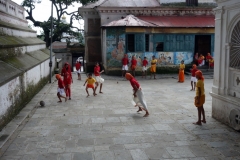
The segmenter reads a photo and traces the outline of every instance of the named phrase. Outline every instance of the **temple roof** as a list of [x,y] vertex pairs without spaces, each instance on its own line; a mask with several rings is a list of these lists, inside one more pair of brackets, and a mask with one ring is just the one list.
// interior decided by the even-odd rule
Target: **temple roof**
[[149,27],[157,27],[157,25],[147,22],[136,17],[132,15],[129,15],[127,16],[123,19],[118,20],[114,21],[111,22],[105,25],[102,25],[102,27],[106,27],[121,26],[134,26]]

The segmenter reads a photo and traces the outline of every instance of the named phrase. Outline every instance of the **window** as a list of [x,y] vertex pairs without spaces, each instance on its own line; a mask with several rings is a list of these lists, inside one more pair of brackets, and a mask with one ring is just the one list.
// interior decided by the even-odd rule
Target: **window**
[[164,44],[163,42],[158,42],[156,47],[156,51],[163,51],[164,47],[163,48]]
[[149,34],[146,34],[145,37],[145,51],[149,51]]
[[127,48],[129,52],[135,52],[135,38],[134,34],[128,34],[127,37]]

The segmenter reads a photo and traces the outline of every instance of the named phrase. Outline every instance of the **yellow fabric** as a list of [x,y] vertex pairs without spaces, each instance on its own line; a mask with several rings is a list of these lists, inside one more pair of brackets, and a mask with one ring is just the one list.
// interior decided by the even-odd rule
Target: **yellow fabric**
[[185,69],[185,64],[180,64],[180,69]]
[[151,59],[151,65],[150,72],[155,73],[156,71],[156,67],[157,59],[153,59],[152,61]]
[[196,96],[199,96],[199,89],[200,87],[201,93],[200,97],[201,96],[205,95],[204,84],[203,80],[198,80],[196,84]]
[[209,63],[213,63],[215,61],[213,59],[209,59]]
[[197,107],[202,107],[205,102],[205,95],[202,95],[199,100],[197,96],[195,98],[194,105]]
[[152,61],[151,59],[151,65],[156,65],[157,61],[157,59],[153,59]]
[[92,85],[97,81],[93,78],[90,79],[89,77],[87,80],[87,84]]

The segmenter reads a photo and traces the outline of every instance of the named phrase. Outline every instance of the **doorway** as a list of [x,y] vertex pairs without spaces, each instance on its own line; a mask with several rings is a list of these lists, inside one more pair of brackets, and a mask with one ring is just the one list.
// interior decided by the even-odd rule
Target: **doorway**
[[200,56],[201,53],[205,58],[207,55],[207,53],[211,53],[211,35],[195,35],[195,51],[194,56],[197,52]]
[[75,66],[77,60],[79,60],[81,64],[81,72],[84,72],[85,71],[84,62],[84,53],[80,52],[74,52],[76,53],[72,53],[72,71],[76,71]]

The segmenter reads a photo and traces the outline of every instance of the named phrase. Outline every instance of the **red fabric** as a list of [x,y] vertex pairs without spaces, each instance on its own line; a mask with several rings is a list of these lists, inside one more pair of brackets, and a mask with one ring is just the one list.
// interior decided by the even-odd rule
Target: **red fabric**
[[60,77],[58,80],[58,87],[60,88],[64,88],[65,85],[64,84],[62,79]]
[[211,66],[209,67],[214,67],[214,62],[209,64]]
[[212,59],[212,56],[211,55],[207,55],[206,57],[207,61],[208,59]]
[[68,65],[68,67],[67,69],[65,64],[63,68],[62,67],[61,75],[63,76],[63,80],[65,84],[65,85],[70,84],[71,84],[72,80],[72,76],[71,69],[70,65],[68,63],[64,63]]
[[148,61],[144,59],[142,63],[144,64],[142,65],[146,67],[148,65]]
[[128,62],[128,58],[125,58],[125,56],[122,60],[122,65],[126,65],[130,62]]
[[95,66],[94,69],[94,75],[96,76],[100,76],[100,72],[99,74],[100,70],[100,66]]
[[132,59],[131,62],[132,65],[135,66],[137,65],[137,60],[136,59]]
[[193,77],[197,76],[195,74],[195,72],[199,70],[197,69],[192,69],[191,72],[192,77]]
[[129,80],[131,85],[132,85],[133,89],[135,85],[138,89],[140,86],[140,85],[135,78],[133,78]]
[[79,70],[81,66],[82,65],[78,62],[75,64],[76,70]]

